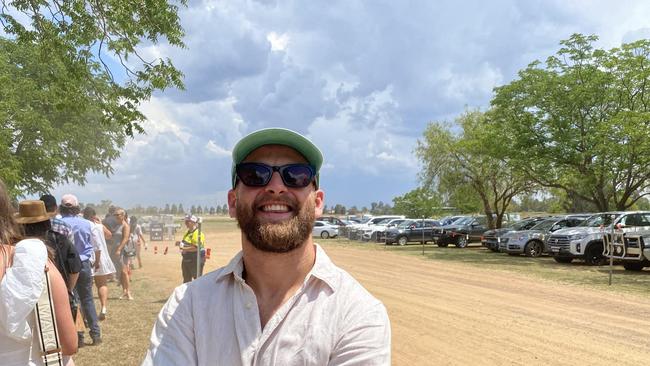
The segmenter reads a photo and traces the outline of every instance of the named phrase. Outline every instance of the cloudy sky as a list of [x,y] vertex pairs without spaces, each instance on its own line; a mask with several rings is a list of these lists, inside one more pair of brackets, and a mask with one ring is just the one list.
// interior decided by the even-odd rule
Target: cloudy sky
[[606,49],[650,35],[650,1],[631,1],[464,1],[359,1],[355,0],[301,1],[195,1],[180,12],[187,49],[170,48],[166,44],[142,47],[141,53],[147,57],[168,56],[185,74],[186,91],[171,90],[157,94],[141,108],[147,118],[146,133],[131,140],[114,166],[115,174],[109,178],[92,174],[84,188],[72,185],[55,188],[55,196],[74,191],[82,202],[98,202],[107,198],[124,207],[173,203],[212,205],[225,203],[230,183],[231,149],[242,136],[260,128],[275,126],[293,129],[310,137],[323,151],[325,159],[321,180],[328,205],[369,206],[371,202],[387,202],[417,187],[419,164],[412,151],[428,123],[435,121],[451,121],[466,108],[486,108],[494,87],[509,82],[529,63],[556,53],[559,42],[574,33],[599,35],[599,46]]

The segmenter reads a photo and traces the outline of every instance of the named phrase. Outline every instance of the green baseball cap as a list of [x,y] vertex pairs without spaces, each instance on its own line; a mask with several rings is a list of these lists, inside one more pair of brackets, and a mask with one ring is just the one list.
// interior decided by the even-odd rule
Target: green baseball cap
[[283,128],[266,128],[251,133],[240,140],[235,146],[232,153],[233,161],[231,172],[232,178],[232,187],[235,188],[236,178],[235,166],[243,161],[251,152],[260,147],[266,145],[284,145],[292,148],[300,153],[307,161],[311,165],[315,168],[316,174],[316,182],[318,187],[319,171],[322,165],[323,159],[321,151],[308,139],[302,135],[294,131]]

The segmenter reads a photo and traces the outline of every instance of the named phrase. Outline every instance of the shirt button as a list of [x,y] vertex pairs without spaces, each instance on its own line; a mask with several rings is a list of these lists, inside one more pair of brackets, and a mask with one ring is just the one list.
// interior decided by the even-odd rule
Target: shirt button
[[245,306],[247,309],[251,309],[252,305],[253,304],[249,302],[245,304]]

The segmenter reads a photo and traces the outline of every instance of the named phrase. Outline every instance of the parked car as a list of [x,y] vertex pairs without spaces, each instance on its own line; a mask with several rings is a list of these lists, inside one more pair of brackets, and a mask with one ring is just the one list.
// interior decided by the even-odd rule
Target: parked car
[[510,225],[497,229],[485,231],[481,237],[481,244],[489,249],[494,252],[499,252],[499,243],[503,235],[509,232],[516,231],[527,230],[531,228],[544,219],[550,217],[548,216],[543,217],[540,216],[536,217],[531,217],[515,222]]
[[545,219],[528,230],[510,232],[503,235],[500,242],[499,251],[512,255],[518,255],[523,254],[529,257],[538,257],[548,252],[547,244],[547,239],[551,233],[563,228],[579,226],[589,215],[583,215],[579,214],[574,215],[557,216]]
[[650,213],[646,212],[640,212],[636,213],[632,213],[621,218],[617,224],[606,233],[607,242],[604,255],[609,258],[615,259],[622,264],[626,271],[641,271],[645,267],[650,267]]
[[428,242],[433,240],[432,236],[433,228],[439,224],[438,220],[427,219],[421,220],[412,219],[403,222],[394,228],[390,228],[385,231],[385,244],[389,245],[395,243],[401,245],[405,245],[409,242],[417,242],[426,244]]
[[487,224],[487,218],[483,216],[474,216],[461,218],[448,225],[441,226],[434,235],[435,240],[437,245],[441,247],[447,247],[450,243],[460,248],[463,248],[467,246],[469,242],[476,241],[480,241],[482,234],[488,229]]
[[373,226],[363,230],[362,236],[362,240],[368,241],[372,241],[376,242],[384,240],[384,233],[386,229],[391,227],[395,227],[408,219],[387,219],[387,220],[379,222]]
[[324,239],[331,238],[338,236],[339,230],[338,226],[330,224],[331,223],[320,221],[316,221],[313,228],[312,232],[312,236],[319,237]]
[[316,219],[319,221],[326,222],[333,225],[341,226],[345,226],[349,223],[337,217],[333,216],[323,216]]
[[382,223],[386,223],[393,219],[402,219],[406,217],[402,215],[384,215],[380,216],[375,216],[360,224],[346,226],[349,240],[350,239],[362,240],[362,235],[364,231],[373,227],[378,224]]
[[595,214],[587,219],[578,227],[559,230],[551,235],[548,240],[549,253],[553,256],[556,261],[560,263],[569,263],[575,259],[584,259],[588,265],[596,265],[603,264],[606,258],[604,254],[604,235],[613,230],[616,226],[620,224],[620,232],[627,233],[631,233],[636,231],[641,227],[646,226],[650,221],[650,212],[644,211],[630,212],[616,211]]

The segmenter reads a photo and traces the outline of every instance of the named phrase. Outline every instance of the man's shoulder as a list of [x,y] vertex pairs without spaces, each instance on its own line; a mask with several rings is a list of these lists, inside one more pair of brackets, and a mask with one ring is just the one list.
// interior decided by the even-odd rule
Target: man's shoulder
[[51,223],[54,225],[58,225],[63,226],[69,228],[70,226],[63,218],[53,217],[51,219]]

